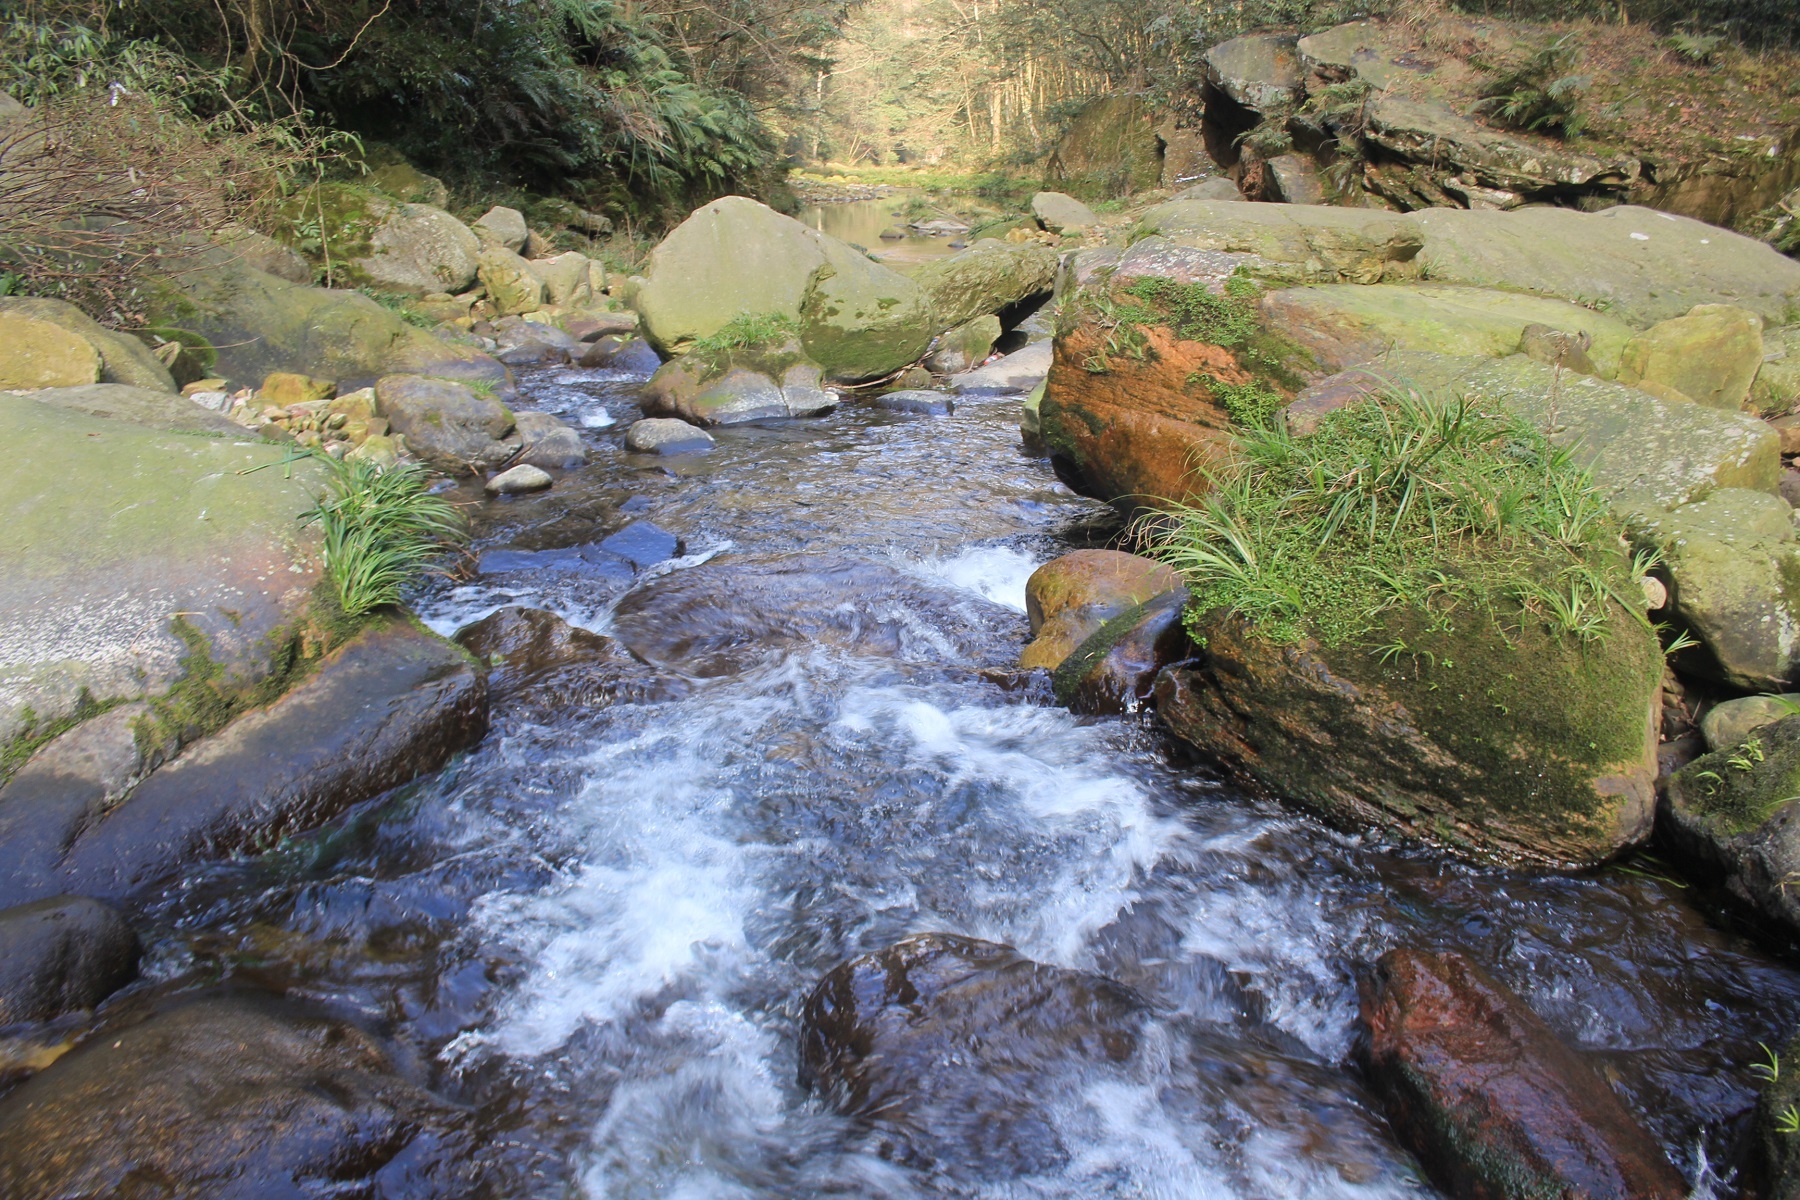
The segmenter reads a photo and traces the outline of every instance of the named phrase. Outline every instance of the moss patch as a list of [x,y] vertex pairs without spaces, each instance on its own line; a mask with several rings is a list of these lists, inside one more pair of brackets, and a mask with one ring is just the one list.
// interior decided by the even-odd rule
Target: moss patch
[[1674,800],[1703,818],[1729,838],[1758,829],[1786,805],[1800,799],[1800,715],[1786,717],[1760,729],[1739,744],[1702,756],[1678,772],[1670,784]]
[[22,727],[11,739],[0,745],[0,785],[4,785],[38,750],[68,730],[117,706],[122,700],[97,701],[85,686],[79,692],[72,712],[56,719],[40,721],[29,707],[22,714]]

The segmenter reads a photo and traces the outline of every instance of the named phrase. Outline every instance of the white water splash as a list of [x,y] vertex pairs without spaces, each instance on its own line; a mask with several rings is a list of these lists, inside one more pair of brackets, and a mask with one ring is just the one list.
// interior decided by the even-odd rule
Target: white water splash
[[1019,612],[1026,611],[1026,581],[1043,559],[1018,549],[1002,546],[971,547],[948,557],[933,557],[902,564],[928,580],[944,582],[958,588],[974,592],[990,600]]

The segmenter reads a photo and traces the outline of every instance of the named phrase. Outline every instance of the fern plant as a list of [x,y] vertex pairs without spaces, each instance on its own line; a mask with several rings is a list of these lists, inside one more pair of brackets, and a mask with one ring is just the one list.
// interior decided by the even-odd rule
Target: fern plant
[[1580,102],[1591,81],[1588,76],[1573,73],[1580,53],[1571,33],[1545,45],[1516,66],[1493,77],[1475,107],[1507,125],[1521,130],[1551,134],[1565,139],[1579,136],[1586,127],[1586,117],[1580,110]]

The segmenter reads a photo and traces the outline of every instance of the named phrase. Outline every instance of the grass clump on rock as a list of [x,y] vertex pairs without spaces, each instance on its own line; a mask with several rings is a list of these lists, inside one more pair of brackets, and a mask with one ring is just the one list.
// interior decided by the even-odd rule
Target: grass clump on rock
[[1186,576],[1193,591],[1192,613],[1224,608],[1245,617],[1263,638],[1290,643],[1311,635],[1329,647],[1354,641],[1373,631],[1387,610],[1402,606],[1430,614],[1432,625],[1447,626],[1458,609],[1481,609],[1515,624],[1536,617],[1554,630],[1586,640],[1603,637],[1631,591],[1634,575],[1605,502],[1567,451],[1511,415],[1483,412],[1467,399],[1437,401],[1399,389],[1330,414],[1311,436],[1294,437],[1278,422],[1247,424],[1233,464],[1215,478],[1216,489],[1197,503],[1178,507],[1158,542],[1159,555]]
[[694,342],[688,352],[706,355],[726,354],[733,351],[772,348],[800,335],[797,320],[778,313],[744,313],[740,314],[711,334]]
[[423,467],[383,467],[368,461],[344,461],[318,456],[328,469],[327,492],[302,519],[320,524],[325,575],[345,618],[357,619],[380,607],[397,604],[404,593],[439,556],[466,539],[466,524],[461,513],[445,499],[430,492]]

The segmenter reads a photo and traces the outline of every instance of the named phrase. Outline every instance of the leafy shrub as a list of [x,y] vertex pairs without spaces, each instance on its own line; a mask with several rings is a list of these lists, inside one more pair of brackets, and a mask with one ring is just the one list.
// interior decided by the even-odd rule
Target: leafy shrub
[[302,519],[320,524],[325,572],[345,616],[353,619],[381,607],[396,604],[438,557],[466,540],[466,524],[459,510],[441,497],[428,492],[425,470],[416,466],[382,468],[372,462],[335,460],[327,456],[314,456],[328,471],[327,492]]
[[1235,460],[1214,477],[1215,490],[1196,504],[1178,507],[1154,542],[1157,555],[1183,573],[1193,591],[1192,614],[1224,608],[1248,618],[1260,636],[1282,642],[1313,635],[1329,646],[1354,641],[1374,628],[1383,612],[1398,605],[1416,608],[1447,624],[1456,609],[1475,606],[1514,623],[1540,618],[1556,631],[1586,639],[1604,636],[1637,566],[1623,559],[1616,523],[1585,473],[1533,428],[1509,416],[1484,414],[1465,400],[1435,401],[1397,390],[1328,415],[1312,435],[1294,438],[1279,423],[1244,430]]

